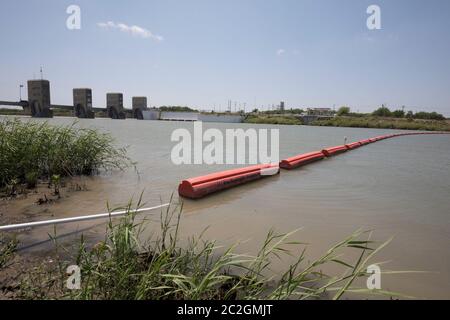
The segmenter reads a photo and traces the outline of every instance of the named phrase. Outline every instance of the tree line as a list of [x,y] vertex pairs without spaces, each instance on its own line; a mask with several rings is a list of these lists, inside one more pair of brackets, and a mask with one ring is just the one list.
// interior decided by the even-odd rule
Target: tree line
[[[372,112],[370,115],[377,117],[401,118],[414,119],[437,120],[444,120],[446,119],[443,115],[436,112],[426,112],[422,111],[414,113],[413,111],[409,111],[405,112],[404,108],[391,111],[389,108],[384,105]],[[342,106],[337,112],[337,116],[359,116],[357,115],[363,116],[363,114],[352,113],[350,108],[346,106]]]

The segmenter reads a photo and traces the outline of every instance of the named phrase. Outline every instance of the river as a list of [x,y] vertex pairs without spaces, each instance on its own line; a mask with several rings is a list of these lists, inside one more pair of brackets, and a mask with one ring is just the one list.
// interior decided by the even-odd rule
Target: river
[[[244,252],[255,252],[271,227],[283,233],[302,227],[293,239],[309,243],[307,253],[308,257],[317,257],[335,243],[357,230],[374,230],[372,238],[381,241],[394,237],[392,241],[377,257],[376,261],[389,261],[381,270],[419,270],[427,273],[382,275],[382,288],[408,294],[418,298],[450,299],[450,135],[419,135],[389,139],[292,171],[282,171],[280,175],[228,190],[197,201],[185,201],[181,231],[181,237],[198,234],[208,226],[205,237],[226,245],[243,240],[238,250]],[[174,143],[170,141],[171,132],[178,128],[193,129],[193,123],[178,122],[96,119],[78,119],[76,126],[97,128],[111,133],[120,146],[129,145],[129,157],[137,162],[137,172],[133,169],[85,179],[90,191],[74,193],[63,201],[48,206],[42,216],[32,218],[36,220],[104,212],[108,201],[112,206],[126,203],[132,196],[137,197],[144,190],[144,199],[148,205],[155,205],[168,200],[182,179],[226,169],[227,165],[189,165],[175,166],[169,158]],[[333,145],[342,144],[346,136],[349,142],[399,131],[374,129],[205,123],[203,128],[276,128],[280,130],[280,157],[283,158]],[[46,239],[52,228],[41,228],[24,233],[20,238],[27,245]],[[99,222],[84,223],[60,226],[57,232],[64,234]],[[73,123],[74,118],[55,118],[50,120],[32,119],[60,125]],[[94,238],[104,230],[104,225],[86,230],[87,235]],[[275,273],[284,267],[287,262],[277,262]],[[40,251],[44,246],[32,246],[29,250]]]

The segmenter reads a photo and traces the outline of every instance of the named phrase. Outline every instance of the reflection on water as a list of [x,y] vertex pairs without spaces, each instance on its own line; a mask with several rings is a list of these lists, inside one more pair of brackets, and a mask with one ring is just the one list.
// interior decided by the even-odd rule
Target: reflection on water
[[[254,252],[272,226],[282,232],[302,228],[295,238],[311,244],[308,250],[310,257],[316,257],[334,243],[358,229],[374,229],[374,238],[382,240],[395,236],[394,240],[378,257],[377,261],[389,260],[388,269],[433,271],[427,274],[383,276],[382,288],[400,291],[421,298],[450,298],[450,171],[450,136],[428,135],[389,139],[290,172],[282,171],[280,176],[269,178],[213,195],[200,201],[185,201],[181,232],[185,236],[199,233],[209,226],[205,236],[226,245],[238,241],[245,241],[239,249],[246,252]],[[130,120],[114,121],[107,119],[81,119],[76,125],[84,127],[94,127],[111,132],[120,146],[129,145],[129,156],[137,162],[137,171],[131,170],[87,179],[90,191],[74,193],[67,200],[50,206],[47,217],[53,214],[58,217],[104,212],[107,200],[113,205],[126,203],[132,195],[136,197],[144,190],[144,199],[152,205],[167,201],[182,179],[230,168],[226,165],[208,166],[174,166],[170,160],[171,147],[170,136],[174,129],[184,127],[192,130],[193,123]],[[336,128],[204,123],[204,130],[214,127],[223,130],[230,128],[280,128],[280,158],[343,143],[346,136],[351,141],[396,131],[347,128]],[[43,240],[49,230],[44,229],[27,232],[27,242]],[[88,227],[90,223],[58,227],[61,234]],[[54,124],[70,124],[74,119],[56,118],[48,121]],[[104,227],[94,227],[88,235],[95,237]]]

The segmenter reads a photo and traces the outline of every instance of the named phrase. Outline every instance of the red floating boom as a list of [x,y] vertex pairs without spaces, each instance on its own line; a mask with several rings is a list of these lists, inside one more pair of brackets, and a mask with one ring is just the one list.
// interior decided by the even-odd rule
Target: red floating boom
[[182,181],[178,188],[179,195],[191,199],[197,199],[212,193],[239,185],[254,180],[273,175],[279,174],[279,165],[267,164],[265,165],[257,165],[249,167],[224,171]]
[[360,142],[362,146],[369,144],[372,142],[370,139],[368,139],[359,141]]
[[360,147],[363,145],[359,142],[356,142],[348,144],[345,145],[348,150],[352,150]]
[[338,146],[327,148],[321,151],[312,152],[295,156],[281,161],[279,166],[270,164],[253,166],[239,169],[236,169],[215,173],[200,177],[188,179],[181,182],[178,188],[179,195],[186,198],[197,199],[212,193],[226,189],[255,180],[268,176],[279,174],[281,168],[290,170],[328,157],[334,156],[347,151],[355,149],[368,144],[389,138],[404,136],[423,134],[450,134],[447,132],[421,132],[419,133],[402,133],[390,134],[379,136],[373,138]]
[[320,151],[314,151],[316,152],[312,152],[300,155],[285,159],[280,162],[280,167],[284,169],[290,170],[311,163],[325,158],[325,155]]
[[322,152],[326,157],[329,157],[334,156],[347,151],[348,150],[346,146],[345,145],[342,145],[338,146],[332,147],[325,149],[323,149]]

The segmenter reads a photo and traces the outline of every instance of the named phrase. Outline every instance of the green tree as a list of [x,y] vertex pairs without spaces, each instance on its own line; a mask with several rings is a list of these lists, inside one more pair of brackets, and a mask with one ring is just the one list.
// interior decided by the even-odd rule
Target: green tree
[[417,119],[438,120],[445,120],[445,117],[441,114],[436,113],[438,112],[418,112],[414,114],[414,118]]
[[383,106],[379,108],[372,113],[373,116],[382,117],[391,117],[392,115],[392,111],[391,113],[390,109],[383,105]]
[[346,106],[342,106],[341,109],[340,107],[337,113],[338,116],[344,116],[349,114],[350,112],[350,108]]
[[406,114],[406,118],[409,119],[413,119],[414,117],[414,113],[412,111],[408,111]]
[[392,112],[392,116],[396,118],[404,118],[405,116],[405,112],[402,110],[396,110]]
[[161,111],[172,112],[196,112],[197,110],[191,108],[186,106],[162,106],[158,109]]

